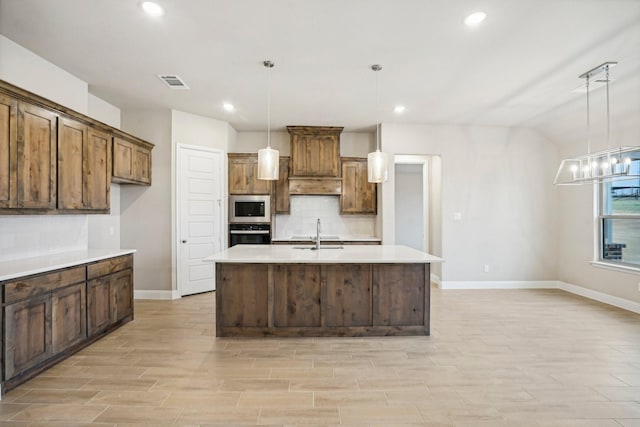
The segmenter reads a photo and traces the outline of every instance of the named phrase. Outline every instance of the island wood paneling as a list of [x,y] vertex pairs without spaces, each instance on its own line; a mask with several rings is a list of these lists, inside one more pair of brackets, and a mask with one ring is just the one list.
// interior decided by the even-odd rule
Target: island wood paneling
[[216,267],[217,275],[216,308],[216,336],[360,336],[401,335],[429,335],[429,264],[277,264],[265,264],[217,263]]
[[343,326],[372,326],[372,291],[371,286],[372,266],[368,264],[363,265],[359,264],[351,265],[341,264],[343,265],[328,265],[323,267],[322,283],[326,293],[323,299],[325,303],[325,325],[330,327]]
[[[221,336],[222,327],[255,327],[266,328],[268,323],[268,264],[224,264],[217,267],[216,296],[216,323],[217,335]],[[218,308],[224,305],[224,309]]]
[[320,327],[320,266],[304,264],[278,264],[272,266],[273,287],[274,291],[273,295],[274,327]]
[[430,289],[424,284],[428,282],[428,277],[425,277],[425,267],[418,264],[377,264],[373,266],[374,278],[373,282],[375,299],[374,304],[377,308],[374,313],[374,323],[379,325],[400,326],[423,325],[425,321],[425,314],[427,310],[425,294]]

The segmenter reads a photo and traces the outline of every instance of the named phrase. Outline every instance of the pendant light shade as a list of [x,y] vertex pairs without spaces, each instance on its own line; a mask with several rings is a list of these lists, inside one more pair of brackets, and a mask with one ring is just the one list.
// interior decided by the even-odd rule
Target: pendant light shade
[[[258,150],[258,179],[265,180],[278,180],[279,176],[279,151],[271,148],[270,143],[270,90],[269,79],[267,79],[267,147],[262,149]],[[274,67],[274,63],[269,60],[263,61],[263,65],[267,70],[267,72]]]
[[368,182],[373,183],[380,183],[388,181],[388,158],[386,153],[377,150],[374,152],[369,153],[367,157],[368,173]]
[[[380,183],[388,181],[388,159],[387,154],[380,151],[379,118],[378,93],[378,76],[376,73],[376,151],[368,154],[367,158],[368,182],[373,183]],[[377,73],[383,69],[378,63],[371,66],[371,70]]]
[[258,179],[265,180],[278,180],[279,164],[279,151],[272,148],[268,146],[268,147],[258,150]]

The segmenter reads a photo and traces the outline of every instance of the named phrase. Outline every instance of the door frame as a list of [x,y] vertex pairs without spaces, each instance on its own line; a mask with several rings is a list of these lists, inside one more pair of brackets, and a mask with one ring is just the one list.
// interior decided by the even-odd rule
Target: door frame
[[[403,164],[422,165],[422,215],[423,237],[423,251],[430,253],[430,193],[429,168],[430,156],[422,155],[394,155],[394,164]],[[394,223],[394,240],[396,235],[395,230],[396,225]],[[396,172],[394,166],[394,181]]]
[[[220,180],[219,180],[221,200],[220,230],[222,231],[221,240],[221,247],[225,248],[227,244],[225,237],[225,233],[227,217],[226,212],[226,200],[225,183],[226,170],[225,166],[226,158],[224,150],[188,144],[176,143],[175,180],[175,223],[173,228],[174,234],[174,242],[176,273],[175,277],[176,283],[176,290],[173,296],[176,298],[182,298],[181,279],[183,271],[183,267],[180,262],[181,258],[181,216],[180,212],[181,208],[181,199],[182,195],[180,190],[182,182],[181,163],[183,149],[195,151],[199,151],[219,154],[221,159]],[[215,265],[214,267],[214,282],[215,280]]]

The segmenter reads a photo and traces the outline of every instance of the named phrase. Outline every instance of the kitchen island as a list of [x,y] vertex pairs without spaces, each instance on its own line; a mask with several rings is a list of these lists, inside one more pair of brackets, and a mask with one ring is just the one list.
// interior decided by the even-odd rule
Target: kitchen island
[[216,263],[216,335],[220,337],[229,336],[368,336],[395,335],[429,335],[430,301],[430,265],[443,259],[404,246],[386,245],[362,245],[324,246],[317,251],[309,246],[259,245],[238,245],[204,259]]

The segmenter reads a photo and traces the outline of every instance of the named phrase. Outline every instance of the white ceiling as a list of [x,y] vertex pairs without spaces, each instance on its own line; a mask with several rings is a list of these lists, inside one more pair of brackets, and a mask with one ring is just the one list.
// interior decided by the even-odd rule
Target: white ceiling
[[[277,64],[270,72],[272,130],[288,125],[322,125],[345,126],[349,131],[370,130],[376,121],[374,62],[384,66],[378,75],[380,91],[380,121],[400,123],[465,124],[535,127],[558,142],[584,136],[585,95],[570,92],[584,81],[577,76],[604,61],[619,61],[612,75],[612,131],[617,124],[640,129],[640,0],[157,0],[167,11],[161,19],[150,19],[140,10],[138,0],[0,0],[0,33],[89,83],[90,92],[124,109],[167,107],[228,121],[236,130],[266,130],[267,72],[261,61],[269,58]],[[155,75],[178,74],[192,89],[188,91],[170,91]],[[462,22],[467,13],[483,9],[489,16],[478,28],[469,29]],[[238,108],[234,114],[223,111],[222,102],[231,102]],[[592,105],[603,103],[602,90],[593,93]],[[406,105],[406,113],[397,116],[392,110],[396,104]]]

